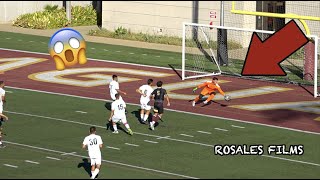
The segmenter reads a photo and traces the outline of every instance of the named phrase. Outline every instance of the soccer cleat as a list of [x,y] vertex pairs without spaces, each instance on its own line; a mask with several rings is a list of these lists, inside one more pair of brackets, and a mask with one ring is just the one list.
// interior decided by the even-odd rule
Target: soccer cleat
[[120,132],[116,131],[113,131],[114,134],[118,134]]
[[204,104],[207,104],[208,102],[209,101],[204,101]]
[[130,129],[128,129],[128,133],[131,135],[133,135],[133,131]]
[[192,106],[195,106],[195,101],[193,101],[192,104]]
[[2,145],[1,143],[0,148],[5,148],[6,147],[3,143]]

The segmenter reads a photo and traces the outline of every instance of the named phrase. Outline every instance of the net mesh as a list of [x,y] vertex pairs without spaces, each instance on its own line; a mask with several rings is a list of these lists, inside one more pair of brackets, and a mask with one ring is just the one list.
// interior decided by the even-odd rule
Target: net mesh
[[210,28],[206,27],[199,26],[185,25],[185,60],[184,58],[185,65],[185,78],[209,75],[214,74],[221,73],[218,66],[216,59],[217,40],[217,36],[211,32]]
[[[186,56],[185,65],[186,65],[185,69],[200,72],[210,72],[219,71],[219,64],[222,73],[228,75],[236,76],[244,78],[256,79],[281,82],[305,85],[312,91],[315,80],[314,67],[316,60],[319,62],[319,51],[317,56],[315,56],[315,49],[320,47],[315,42],[315,36],[309,37],[309,42],[286,59],[280,64],[287,74],[286,76],[241,76],[241,73],[248,50],[253,32],[257,32],[258,36],[263,40],[273,34],[273,32],[267,31],[260,31],[244,29],[239,29],[224,27],[220,27],[201,25],[192,25],[186,25],[186,30],[190,31],[186,35],[186,45],[185,49]],[[206,38],[200,36],[199,30],[202,27],[205,31],[210,43],[208,44],[204,43]],[[196,43],[192,35],[192,30],[197,30],[197,41],[201,42],[201,48],[199,48],[199,43]],[[210,55],[209,47],[213,49],[213,53],[217,58],[217,64],[215,64],[213,60],[215,58]],[[225,30],[226,34],[222,37],[219,36],[223,35],[218,31]],[[218,48],[222,44],[226,44],[226,48]],[[190,73],[188,75],[192,76],[194,72]],[[220,59],[225,59],[226,61],[220,61]],[[318,78],[319,80],[319,73]]]

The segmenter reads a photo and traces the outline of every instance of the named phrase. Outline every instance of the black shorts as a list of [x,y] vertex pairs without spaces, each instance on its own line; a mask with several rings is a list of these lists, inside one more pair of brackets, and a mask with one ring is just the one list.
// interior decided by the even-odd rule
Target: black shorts
[[2,117],[0,117],[0,129],[4,121],[4,118]]
[[159,103],[161,102],[155,102],[154,105],[154,112],[157,113],[162,114],[164,111],[163,102]]

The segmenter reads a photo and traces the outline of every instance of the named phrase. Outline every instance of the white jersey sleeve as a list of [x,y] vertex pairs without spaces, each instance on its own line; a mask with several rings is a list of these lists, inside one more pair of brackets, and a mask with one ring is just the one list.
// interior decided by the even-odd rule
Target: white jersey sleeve
[[0,102],[2,105],[2,97],[6,96],[5,95],[5,90],[1,88],[0,89]]
[[88,137],[84,137],[86,138],[83,140],[83,145],[88,145]]
[[103,143],[101,136],[98,136],[98,145],[102,145]]

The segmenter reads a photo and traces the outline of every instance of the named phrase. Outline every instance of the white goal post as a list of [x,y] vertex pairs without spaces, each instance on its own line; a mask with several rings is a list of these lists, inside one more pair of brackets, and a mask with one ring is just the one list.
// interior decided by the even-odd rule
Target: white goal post
[[311,92],[312,90],[315,97],[320,97],[320,92],[318,66],[320,54],[319,51],[319,37],[314,35],[307,35],[310,41],[290,56],[279,65],[286,71],[287,76],[248,76],[242,77],[241,73],[253,32],[257,33],[261,40],[263,41],[276,32],[272,31],[268,31],[242,28],[218,26],[192,23],[183,23],[182,46],[182,80],[218,75],[222,74],[246,78],[268,80],[289,83],[307,85]]

